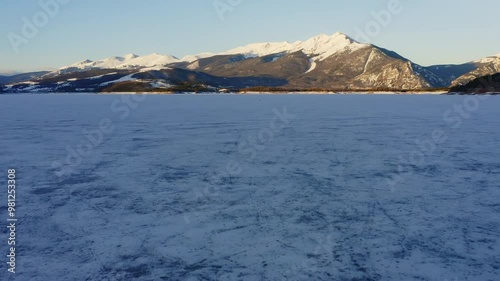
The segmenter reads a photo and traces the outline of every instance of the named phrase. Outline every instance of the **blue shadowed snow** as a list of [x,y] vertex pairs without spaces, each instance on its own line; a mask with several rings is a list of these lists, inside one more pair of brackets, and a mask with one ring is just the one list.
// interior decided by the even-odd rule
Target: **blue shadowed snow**
[[[439,280],[500,280],[500,99],[496,96],[480,102],[477,97],[441,96],[294,95],[153,96],[91,95],[1,95],[0,100],[0,165],[3,183],[9,168],[16,168],[18,178],[18,280]],[[462,116],[452,110],[466,101],[468,105]],[[5,220],[6,192],[2,192],[0,206]],[[90,132],[91,138],[84,137],[83,130]],[[4,238],[8,231],[3,227],[1,233]],[[432,137],[438,133],[438,145]]]

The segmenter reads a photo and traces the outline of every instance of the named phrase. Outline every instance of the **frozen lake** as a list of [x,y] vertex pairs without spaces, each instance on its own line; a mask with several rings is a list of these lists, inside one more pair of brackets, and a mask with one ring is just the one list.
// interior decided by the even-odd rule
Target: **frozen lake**
[[[500,280],[500,97],[360,95],[204,95],[143,96],[121,95],[0,95],[0,167],[4,186],[8,169],[15,168],[18,176],[18,260],[16,280],[46,281],[51,280],[439,280]],[[0,194],[2,224],[6,224],[6,191]],[[7,236],[7,228],[1,227],[2,238]],[[7,259],[2,249],[2,265]]]

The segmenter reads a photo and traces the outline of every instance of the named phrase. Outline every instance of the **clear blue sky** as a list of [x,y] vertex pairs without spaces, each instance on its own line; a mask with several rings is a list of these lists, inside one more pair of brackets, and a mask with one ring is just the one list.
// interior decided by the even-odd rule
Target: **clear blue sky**
[[[15,53],[8,38],[10,31],[20,35],[24,17],[31,19],[41,8],[37,0],[0,1],[0,71],[13,70],[30,70],[67,65],[87,58],[92,60],[130,53],[145,55],[155,52],[180,57],[205,51],[217,52],[254,42],[303,40],[321,33],[333,34],[338,30],[354,37],[356,27],[363,29],[373,18],[370,12],[385,9],[389,0],[354,0],[348,1],[314,0],[245,0],[232,11],[225,13],[223,22],[219,17],[213,5],[214,0],[114,0],[72,0],[61,6],[59,13],[49,20],[48,24],[40,29],[37,35],[19,47],[19,53]],[[394,50],[417,63],[425,65],[445,63],[459,63],[500,53],[500,16],[500,0],[413,0],[401,0],[404,11],[394,16],[390,24],[382,29],[379,35],[371,39],[371,43]],[[217,0],[226,3],[231,0]]]

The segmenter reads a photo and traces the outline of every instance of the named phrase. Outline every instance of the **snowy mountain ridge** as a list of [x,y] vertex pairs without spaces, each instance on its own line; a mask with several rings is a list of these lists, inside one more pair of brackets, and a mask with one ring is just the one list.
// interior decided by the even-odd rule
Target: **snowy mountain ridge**
[[348,50],[353,51],[369,46],[368,44],[362,44],[342,33],[338,32],[332,35],[321,34],[304,41],[298,41],[294,43],[285,42],[275,43],[262,43],[252,44],[227,51],[220,54],[221,55],[240,54],[244,54],[250,57],[257,57],[280,53],[291,53],[299,51],[303,51],[305,54],[313,56],[313,61],[321,61],[340,51]]
[[[246,58],[262,57],[274,54],[284,54],[297,52],[301,51],[311,57],[311,69],[314,69],[315,63],[323,61],[333,55],[343,52],[352,52],[372,46],[370,44],[360,43],[343,33],[339,32],[332,35],[320,34],[304,41],[299,41],[292,43],[287,41],[283,42],[267,42],[250,44],[219,53],[212,53],[206,52],[194,55],[188,55],[180,59],[171,55],[163,55],[155,53],[149,55],[141,56],[133,54],[128,54],[122,57],[119,56],[107,58],[95,61],[87,60],[59,68],[59,69],[48,74],[50,76],[58,75],[68,73],[85,71],[97,69],[139,69],[143,68],[148,69],[161,69],[169,65],[179,63],[192,63],[199,60],[216,56],[233,55],[242,55]],[[491,63],[500,60],[500,54],[487,57],[471,62],[472,63]]]
[[106,58],[101,60],[93,61],[88,59],[71,65],[62,67],[57,70],[46,75],[51,76],[76,72],[86,71],[98,69],[127,69],[156,68],[161,69],[170,64],[182,61],[173,56],[167,55],[161,55],[154,52],[152,55],[140,56],[133,54],[128,54],[122,57],[120,56]]
[[340,51],[348,50],[353,51],[369,46],[368,44],[362,44],[342,33],[338,32],[332,35],[321,34],[304,41],[298,41],[294,43],[284,42],[270,42],[250,44],[245,46],[232,49],[218,54],[210,53],[202,53],[195,55],[189,55],[179,59],[173,56],[154,53],[150,55],[140,56],[133,54],[129,54],[122,57],[119,56],[107,58],[95,61],[90,60],[86,60],[67,66],[62,67],[50,74],[61,74],[73,71],[83,71],[95,69],[129,69],[161,67],[171,64],[182,62],[193,62],[200,59],[221,55],[243,54],[248,58],[281,53],[291,53],[299,51],[303,51],[305,54],[313,56],[313,61],[321,61]]

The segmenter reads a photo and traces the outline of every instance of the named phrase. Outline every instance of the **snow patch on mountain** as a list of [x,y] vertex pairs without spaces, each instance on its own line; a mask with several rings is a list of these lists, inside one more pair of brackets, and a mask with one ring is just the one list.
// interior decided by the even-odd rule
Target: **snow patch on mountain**
[[171,88],[175,85],[170,84],[165,81],[160,80],[156,80],[149,83],[153,88],[162,88],[166,89]]
[[369,45],[359,43],[354,40],[346,35],[341,33],[335,33],[334,35],[330,36],[324,34],[316,36],[300,44],[296,47],[304,51],[304,53],[311,55],[317,55],[315,58],[316,60],[321,61],[337,53],[345,50],[354,51],[363,48]]
[[123,77],[116,80],[106,82],[101,84],[101,86],[107,86],[111,84],[123,82],[134,81],[139,80],[135,78],[132,76],[136,74],[134,73]]
[[282,58],[287,54],[285,53],[279,53],[274,55],[273,55],[269,58],[271,59],[270,62],[275,62]]
[[317,65],[317,63],[313,60],[315,59],[311,59],[309,60],[311,64],[310,68],[305,72],[308,73],[309,73],[316,69]]

